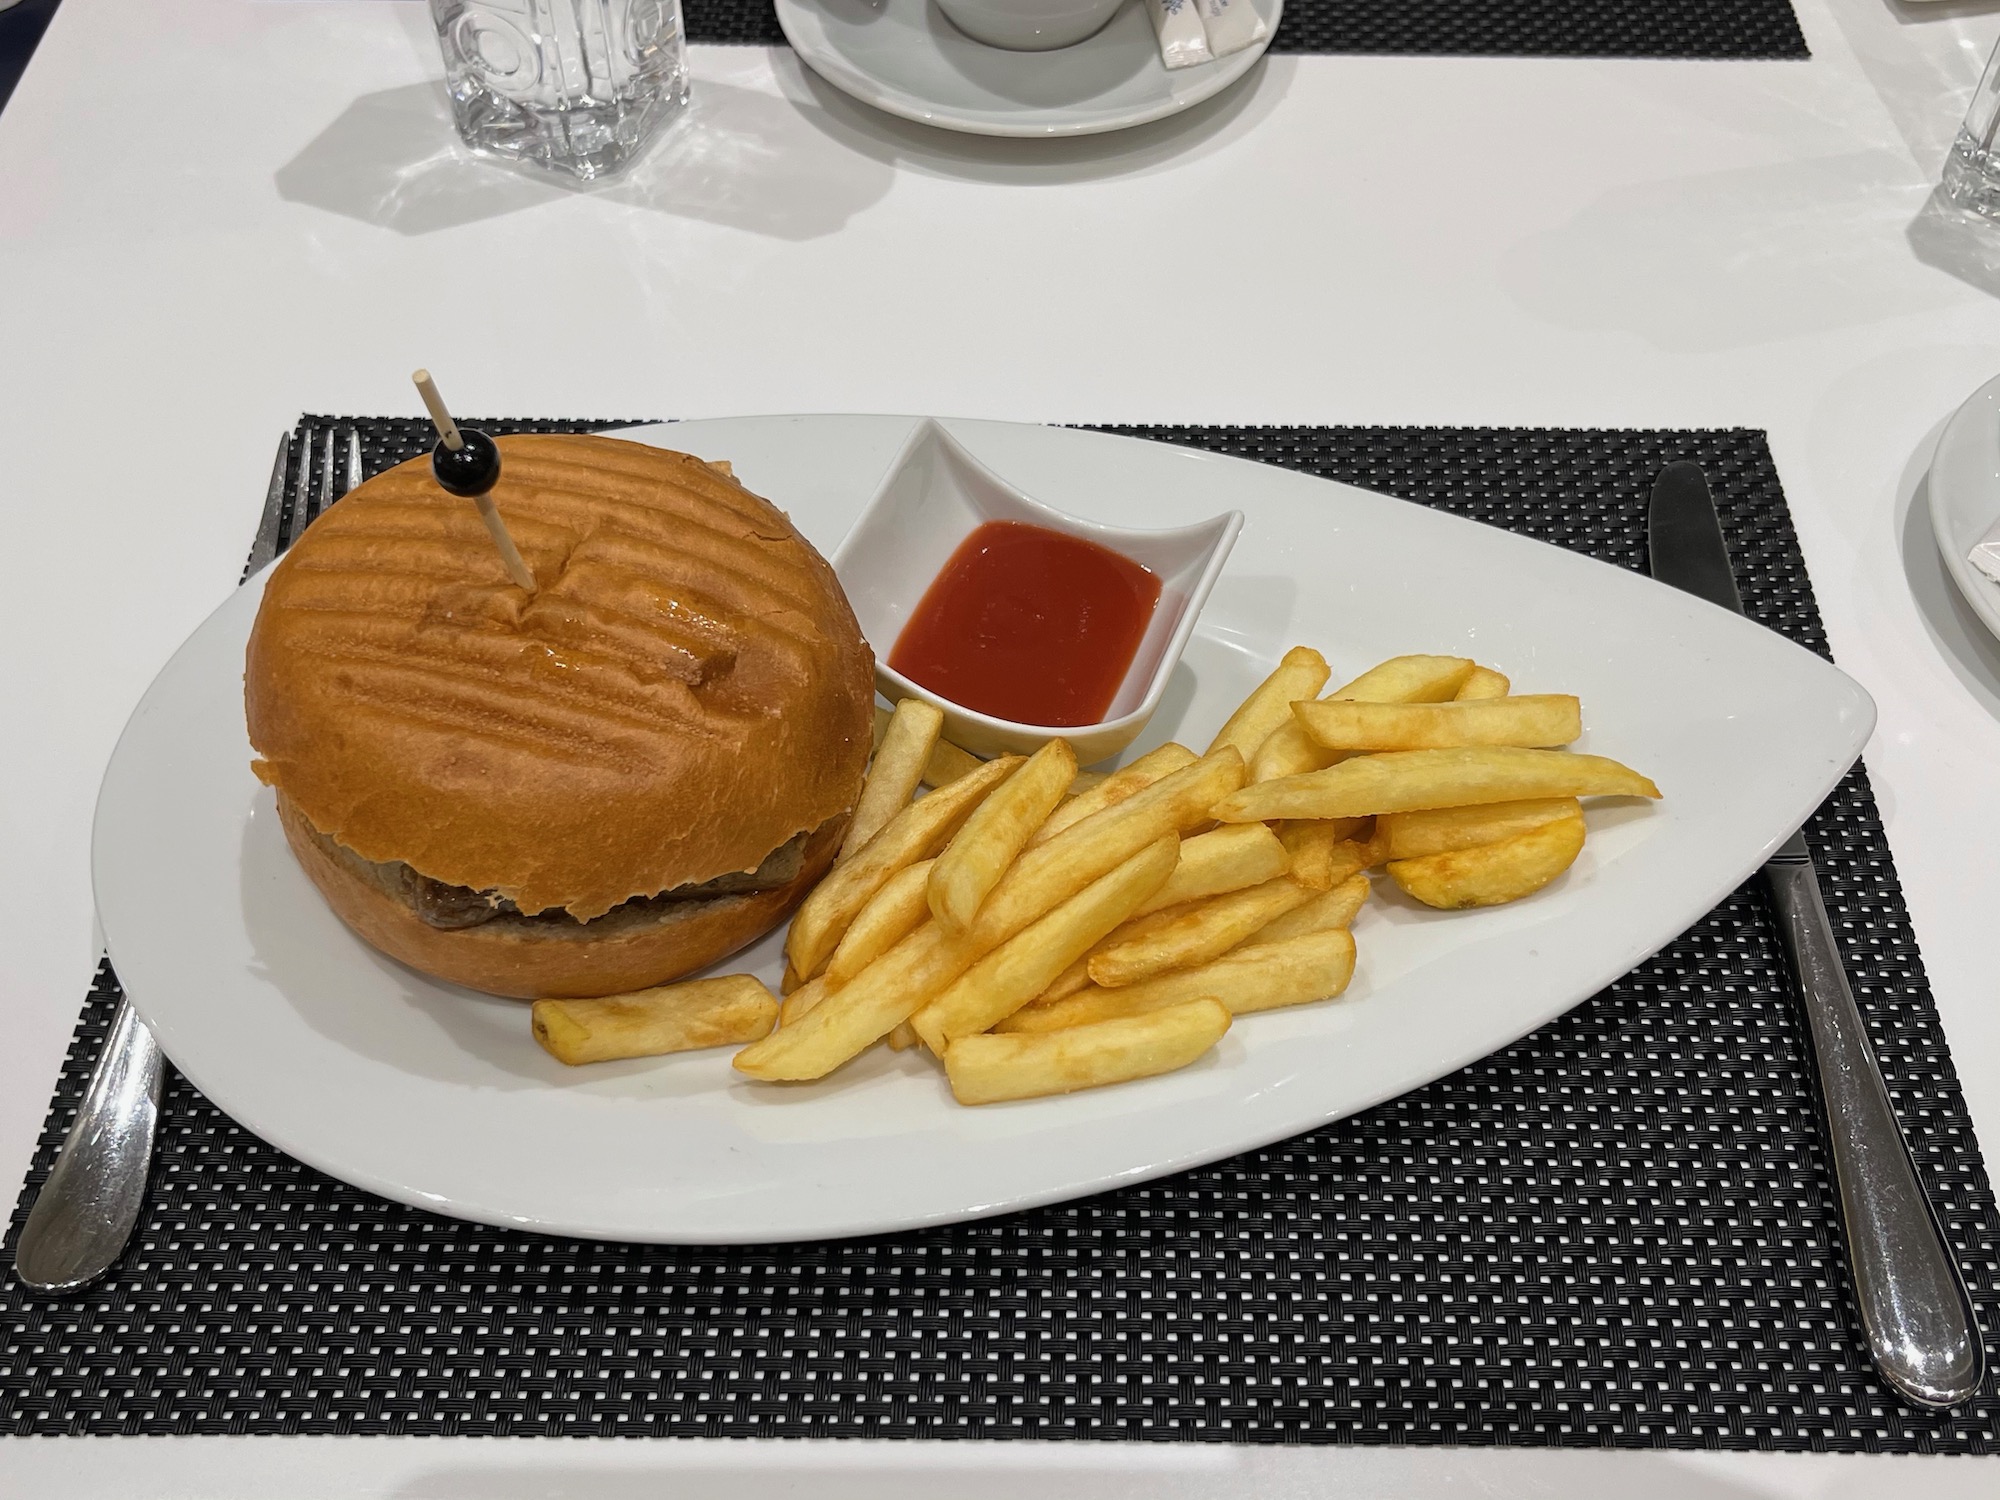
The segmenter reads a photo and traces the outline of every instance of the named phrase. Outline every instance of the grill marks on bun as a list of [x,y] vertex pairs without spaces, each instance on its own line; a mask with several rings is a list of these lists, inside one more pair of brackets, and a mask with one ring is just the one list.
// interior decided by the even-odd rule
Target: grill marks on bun
[[473,506],[439,490],[421,459],[370,480],[321,517],[273,571],[252,640],[245,693],[260,775],[286,792],[309,823],[368,861],[399,862],[448,885],[505,891],[526,913],[560,907],[583,921],[627,900],[754,869],[773,849],[847,811],[866,765],[872,704],[872,659],[830,570],[775,508],[695,458],[610,439],[525,436],[500,439],[504,476],[492,495],[540,586],[532,598],[510,583]]

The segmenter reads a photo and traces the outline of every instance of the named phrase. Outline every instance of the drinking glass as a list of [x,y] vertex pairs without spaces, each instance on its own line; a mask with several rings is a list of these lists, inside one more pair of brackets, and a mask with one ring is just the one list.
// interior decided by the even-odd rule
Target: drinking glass
[[688,84],[680,0],[429,0],[444,57],[455,122],[463,138],[475,149],[588,179],[611,175],[631,163],[688,101]]
[[2000,131],[2000,45],[1996,45],[1994,53],[1990,56],[1955,141],[1945,163],[1942,179],[1946,194],[1955,204],[1987,217],[2000,219],[2000,157],[1995,154],[1996,131]]

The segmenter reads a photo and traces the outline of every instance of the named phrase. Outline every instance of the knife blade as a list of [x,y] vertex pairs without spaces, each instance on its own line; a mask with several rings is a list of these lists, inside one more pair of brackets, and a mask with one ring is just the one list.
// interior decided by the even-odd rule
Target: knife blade
[[[1872,1359],[1885,1381],[1916,1405],[1938,1409],[1958,1404],[1974,1395],[1984,1375],[1984,1345],[1958,1265],[1920,1182],[1842,964],[1808,846],[1800,830],[1784,843],[1763,870],[1767,891],[1797,979],[1853,1291]],[[1743,609],[1720,522],[1700,465],[1678,460],[1663,467],[1655,482],[1649,509],[1649,552],[1653,577],[1741,615]]]

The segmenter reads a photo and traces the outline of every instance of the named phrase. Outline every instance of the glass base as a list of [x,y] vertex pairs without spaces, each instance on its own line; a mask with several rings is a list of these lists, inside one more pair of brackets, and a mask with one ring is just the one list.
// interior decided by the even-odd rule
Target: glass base
[[595,180],[615,175],[636,160],[665,126],[685,109],[689,96],[688,76],[683,69],[633,97],[601,104],[587,103],[552,109],[526,107],[465,79],[453,91],[453,112],[460,135],[473,150],[586,180]]
[[1969,132],[1961,130],[1944,165],[1942,183],[1946,196],[1957,206],[1987,218],[2000,220],[2000,152],[1984,146]]

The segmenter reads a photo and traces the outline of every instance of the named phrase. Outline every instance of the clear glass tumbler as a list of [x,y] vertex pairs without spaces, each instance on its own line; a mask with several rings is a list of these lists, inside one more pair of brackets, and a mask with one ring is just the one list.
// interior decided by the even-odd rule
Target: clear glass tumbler
[[2000,219],[2000,155],[1996,155],[1996,132],[2000,132],[2000,44],[1989,58],[1943,169],[1942,180],[1946,195],[1957,205],[1990,218]]
[[473,148],[590,180],[616,173],[636,158],[663,126],[686,106],[688,89],[680,0],[429,0],[444,56],[456,127]]

